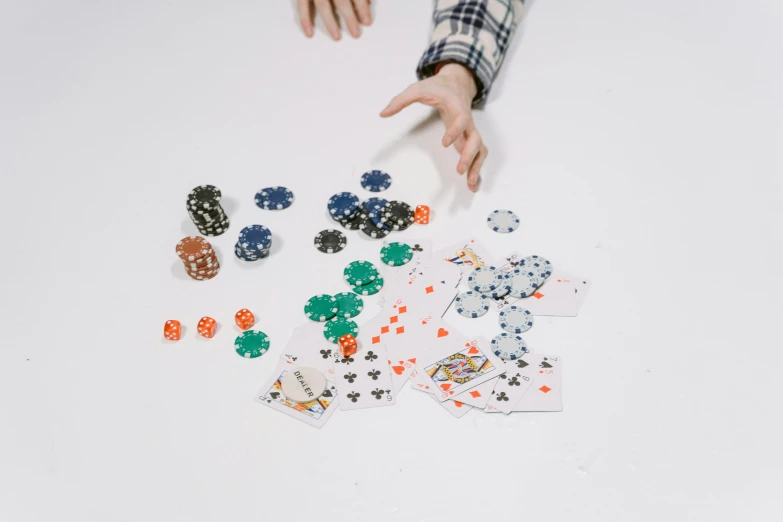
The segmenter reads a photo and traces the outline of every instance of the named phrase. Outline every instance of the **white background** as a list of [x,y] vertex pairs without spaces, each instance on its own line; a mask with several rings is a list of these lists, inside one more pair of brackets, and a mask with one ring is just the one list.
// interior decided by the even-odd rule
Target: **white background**
[[[473,196],[454,172],[456,153],[441,148],[442,125],[420,106],[386,122],[376,116],[390,98],[413,80],[416,63],[427,42],[432,3],[418,0],[374,1],[377,21],[358,41],[303,38],[289,3],[264,0],[79,1],[7,0],[0,2],[0,165],[3,231],[0,264],[0,382],[3,426],[0,430],[0,518],[4,521],[192,521],[327,520],[332,521],[592,520],[778,520],[781,486],[781,275],[783,68],[783,5],[774,1],[547,0],[532,6],[485,110],[475,116],[491,153],[481,192]],[[433,207],[434,221],[395,237],[432,236],[437,247],[476,234],[498,257],[513,250],[544,255],[560,267],[595,280],[579,318],[539,320],[528,338],[534,350],[564,356],[565,411],[554,414],[487,415],[474,411],[457,421],[421,393],[406,388],[395,407],[336,413],[323,430],[313,429],[252,401],[295,327],[306,321],[301,307],[312,294],[342,292],[341,268],[353,259],[376,259],[379,245],[350,232],[347,250],[329,257],[312,248],[312,236],[331,225],[324,204],[333,192],[360,189],[357,176],[369,167],[388,169],[395,181],[387,196]],[[201,182],[221,187],[233,227],[215,241],[224,268],[216,279],[203,283],[186,280],[173,249],[180,237],[195,232],[183,208],[186,193]],[[233,352],[233,313],[243,306],[255,311],[273,346],[261,359],[243,360]],[[230,254],[240,226],[259,222],[271,227],[276,241],[269,259],[246,266]],[[263,212],[252,204],[256,189],[284,183],[297,194],[294,206],[280,213]],[[493,234],[484,219],[494,208],[512,208],[522,217],[522,228],[512,235]],[[495,333],[491,323],[462,320],[450,312],[446,319],[469,335]],[[178,317],[188,330],[178,344],[162,341],[163,322]],[[222,323],[214,340],[197,339],[194,325],[205,314]]]

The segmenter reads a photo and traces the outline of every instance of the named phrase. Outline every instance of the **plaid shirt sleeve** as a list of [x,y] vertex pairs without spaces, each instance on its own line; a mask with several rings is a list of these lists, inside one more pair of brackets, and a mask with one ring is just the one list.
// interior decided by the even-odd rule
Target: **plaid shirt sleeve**
[[516,28],[522,16],[523,0],[436,0],[435,10],[433,16],[433,30],[430,44],[424,53],[418,65],[417,74],[420,80],[434,75],[437,64],[446,61],[456,61],[471,69],[475,75],[478,91],[474,104],[485,100]]

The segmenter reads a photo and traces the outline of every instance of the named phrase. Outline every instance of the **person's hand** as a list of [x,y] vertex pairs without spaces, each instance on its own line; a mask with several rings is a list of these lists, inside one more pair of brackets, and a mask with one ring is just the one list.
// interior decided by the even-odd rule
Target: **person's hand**
[[461,175],[467,173],[467,183],[470,190],[475,192],[478,187],[480,169],[489,154],[476,127],[472,115],[471,106],[477,90],[472,71],[457,63],[450,63],[443,66],[436,75],[411,85],[401,93],[393,98],[386,108],[380,114],[381,118],[393,116],[412,103],[417,102],[436,108],[446,127],[446,131],[442,141],[444,147],[454,146],[460,155],[456,170]]
[[308,38],[313,36],[314,32],[313,19],[313,6],[323,20],[332,39],[336,41],[341,38],[340,30],[335,12],[339,12],[352,36],[357,39],[361,34],[360,25],[369,26],[372,22],[372,16],[370,6],[371,0],[297,0],[297,5],[301,27]]

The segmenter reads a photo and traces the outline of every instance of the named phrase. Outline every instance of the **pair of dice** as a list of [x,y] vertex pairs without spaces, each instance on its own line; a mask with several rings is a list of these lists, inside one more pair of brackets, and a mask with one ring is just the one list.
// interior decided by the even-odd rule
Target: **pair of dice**
[[357,352],[358,348],[357,342],[355,338],[352,334],[346,334],[338,338],[338,345],[340,353],[343,357],[349,357]]
[[418,205],[415,210],[414,219],[416,224],[428,224],[430,216],[430,210],[428,206],[424,205]]
[[[215,335],[218,323],[215,319],[205,316],[200,319],[197,326],[197,331],[202,337],[211,338]],[[244,308],[235,313],[235,321],[238,327],[244,331],[250,329],[255,323],[254,315],[248,309]],[[181,323],[177,320],[167,320],[164,326],[164,338],[175,342],[181,338]]]

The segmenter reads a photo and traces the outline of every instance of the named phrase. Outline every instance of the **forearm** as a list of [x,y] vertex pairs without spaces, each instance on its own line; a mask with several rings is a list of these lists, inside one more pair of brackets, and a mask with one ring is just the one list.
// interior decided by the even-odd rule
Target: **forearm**
[[419,62],[417,73],[420,79],[432,76],[439,63],[450,61],[461,63],[473,72],[476,81],[477,93],[473,101],[477,103],[485,100],[504,57],[522,15],[523,0],[437,0],[433,17],[433,30],[430,44]]

